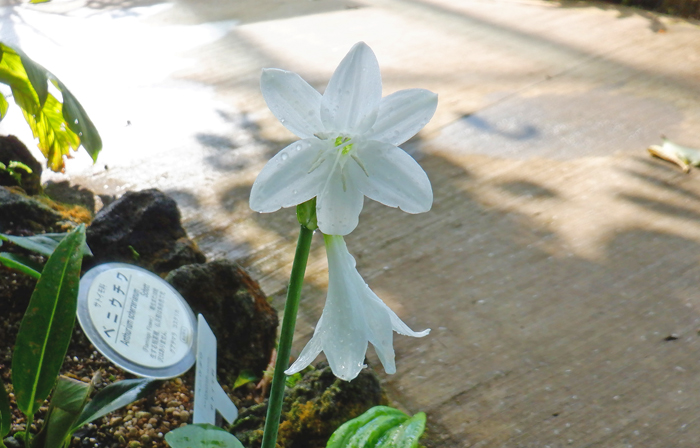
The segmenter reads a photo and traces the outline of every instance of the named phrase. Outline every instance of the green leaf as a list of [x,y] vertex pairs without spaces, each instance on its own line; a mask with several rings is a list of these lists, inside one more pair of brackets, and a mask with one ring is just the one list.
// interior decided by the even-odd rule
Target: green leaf
[[109,385],[97,393],[84,409],[79,417],[74,424],[73,431],[92,421],[144,397],[148,396],[158,388],[164,382],[160,380],[146,379],[132,379],[130,380],[125,380]]
[[[61,241],[66,237],[67,233],[48,233],[25,237],[21,237],[10,235],[0,233],[0,240],[4,240],[12,243],[25,249],[33,251],[45,256],[50,256]],[[85,243],[82,248],[82,254],[92,256],[92,252]]]
[[9,104],[4,96],[5,95],[0,94],[0,120],[2,120],[5,116],[9,106]]
[[85,228],[82,224],[64,238],[49,258],[38,281],[20,326],[14,350],[12,362],[12,378],[18,407],[27,416],[33,415],[49,394],[55,383],[70,341],[76,315],[78,287],[82,256],[81,248],[85,240]]
[[3,382],[0,380],[0,439],[4,438],[10,431],[11,427],[12,418],[12,414],[8,395]]
[[44,421],[44,425],[40,433],[33,439],[32,448],[58,448],[64,446],[69,436],[73,433],[72,429],[85,405],[92,390],[92,383],[86,383],[66,377],[61,376],[58,380],[51,401],[48,413]]
[[[102,147],[102,141],[94,125],[78,101],[62,82],[40,65],[33,61],[22,51],[0,43],[0,82],[8,85],[12,90],[14,101],[20,108],[35,137],[39,139],[39,148],[47,159],[47,166],[54,171],[62,171],[64,167],[64,156],[70,156],[70,149],[77,149],[81,144],[95,161]],[[49,79],[61,92],[62,102],[58,101],[48,90]],[[0,104],[0,115],[4,115],[7,108],[7,102],[4,98]]]
[[419,439],[425,430],[426,414],[421,412],[410,418],[402,412],[394,408],[383,406],[375,406],[360,416],[343,424],[333,434],[327,444],[327,448],[417,448]]
[[194,424],[181,427],[169,432],[165,436],[166,442],[173,448],[244,448],[240,441],[234,436],[228,432],[218,427],[208,424]]
[[49,94],[43,107],[39,113],[32,115],[23,109],[23,114],[32,131],[34,137],[39,139],[38,147],[47,159],[47,166],[54,171],[61,171],[64,165],[63,157],[69,155],[71,149],[76,150],[80,144],[80,137],[70,129],[64,121],[62,112],[63,106],[53,95]]
[[38,95],[32,86],[22,62],[21,56],[12,48],[4,44],[0,43],[0,49],[2,52],[2,58],[0,61],[0,82],[8,85],[12,90],[14,102],[30,115],[35,115],[41,112],[41,107]]
[[4,252],[0,252],[0,264],[12,269],[14,269],[37,279],[41,278],[41,273],[42,267],[37,263],[27,257],[21,255]]
[[96,128],[81,105],[71,92],[67,89],[65,85],[57,79],[53,78],[55,80],[54,85],[61,91],[63,99],[63,116],[67,124],[71,131],[80,137],[82,145],[90,155],[95,163],[98,155],[102,148],[102,140]]
[[233,388],[235,389],[244,385],[248,383],[256,381],[259,377],[250,370],[242,370],[239,374],[234,383]]
[[28,80],[36,93],[41,107],[45,104],[48,94],[48,73],[46,69],[32,60],[22,51],[18,49],[13,49],[19,56],[26,73]]
[[384,416],[396,416],[405,420],[409,417],[400,410],[386,406],[375,406],[356,418],[348,421],[339,427],[331,436],[327,444],[327,448],[338,448],[347,447],[350,440],[361,428],[369,423],[376,418]]
[[376,444],[376,448],[417,448],[419,440],[425,429],[426,419],[426,414],[420,411],[410,419],[406,421],[399,426],[391,430]]

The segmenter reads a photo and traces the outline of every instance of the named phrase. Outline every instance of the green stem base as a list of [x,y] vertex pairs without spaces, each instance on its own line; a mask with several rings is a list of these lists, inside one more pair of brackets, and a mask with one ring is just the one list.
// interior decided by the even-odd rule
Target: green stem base
[[282,408],[286,378],[284,372],[288,366],[303,281],[308,259],[313,232],[302,225],[301,227],[291,273],[277,353],[275,368],[272,382],[262,443],[261,448],[275,448],[277,439],[279,424]]

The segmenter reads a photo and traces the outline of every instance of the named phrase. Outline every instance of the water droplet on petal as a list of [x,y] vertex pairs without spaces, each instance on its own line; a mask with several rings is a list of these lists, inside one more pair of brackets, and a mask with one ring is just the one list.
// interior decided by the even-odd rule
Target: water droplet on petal
[[296,151],[300,151],[301,149],[301,145],[296,145],[295,147]]
[[288,154],[285,153],[281,155],[281,159],[284,161],[285,161],[289,158]]
[[285,119],[280,119],[280,122],[283,123],[285,122]]
[[79,122],[78,119],[75,119],[74,122],[76,124],[80,123]]
[[298,192],[296,189],[292,191],[293,195],[296,195]]

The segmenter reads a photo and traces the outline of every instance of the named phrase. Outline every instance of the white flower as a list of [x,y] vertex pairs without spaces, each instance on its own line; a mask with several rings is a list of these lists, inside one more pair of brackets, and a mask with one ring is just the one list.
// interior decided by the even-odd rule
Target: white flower
[[354,379],[364,366],[364,360],[368,342],[372,343],[379,358],[387,373],[392,374],[396,372],[393,344],[393,331],[403,335],[418,337],[426,336],[430,331],[414,332],[369,288],[355,268],[355,260],[348,251],[342,236],[324,235],[329,267],[329,287],[325,306],[312,338],[303,350],[298,358],[285,373],[290,375],[305,369],[323,350],[334,374],[341,379],[348,381]]
[[295,73],[277,69],[264,69],[261,80],[261,90],[270,109],[283,125],[302,139],[283,149],[266,164],[253,185],[250,198],[250,207],[257,212],[272,212],[284,207],[291,207],[317,197],[317,216],[319,229],[325,234],[346,235],[356,227],[365,196],[392,207],[398,207],[409,213],[421,213],[431,209],[433,195],[428,177],[415,160],[398,146],[413,136],[430,121],[437,107],[437,95],[424,89],[407,89],[381,99],[382,85],[378,63],[372,50],[361,42],[354,46],[339,65],[322,95]]

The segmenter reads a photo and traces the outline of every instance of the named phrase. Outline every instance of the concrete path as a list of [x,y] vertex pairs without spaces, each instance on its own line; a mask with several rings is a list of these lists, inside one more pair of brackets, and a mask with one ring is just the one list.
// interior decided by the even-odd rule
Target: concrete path
[[[186,228],[210,257],[227,257],[243,263],[281,307],[297,233],[293,210],[258,216],[246,206],[251,183],[267,159],[295,138],[268,113],[257,87],[261,67],[278,67],[298,72],[320,90],[351,45],[363,39],[377,52],[386,94],[408,87],[425,87],[440,94],[438,113],[427,128],[405,146],[425,168],[434,186],[435,202],[432,212],[413,216],[367,201],[357,230],[346,239],[368,284],[414,329],[433,328],[426,339],[395,337],[398,374],[383,377],[396,402],[411,412],[428,412],[430,447],[696,447],[700,445],[700,291],[700,177],[649,157],[644,148],[660,141],[661,134],[686,145],[700,147],[700,25],[638,11],[595,4],[530,1],[430,0],[344,0],[236,1],[221,5],[216,0],[55,2],[45,5],[2,8],[2,39],[14,40],[73,88],[105,136],[105,151],[94,168],[81,155],[68,164],[67,178],[106,194],[156,187],[172,194],[182,207]],[[297,351],[308,341],[322,308],[327,278],[324,252],[319,238],[314,244],[297,332]],[[3,133],[25,127],[16,110],[2,125]],[[370,366],[382,370],[372,352]]]

